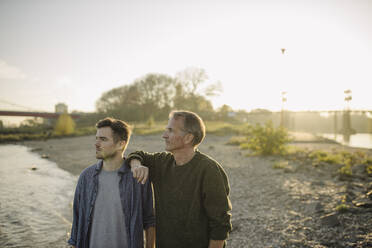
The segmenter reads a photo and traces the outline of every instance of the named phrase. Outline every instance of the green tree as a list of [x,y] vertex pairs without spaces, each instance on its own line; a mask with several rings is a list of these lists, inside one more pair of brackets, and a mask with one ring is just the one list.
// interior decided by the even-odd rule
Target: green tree
[[200,85],[204,83],[208,78],[208,77],[204,69],[193,67],[189,67],[184,70],[177,73],[176,76],[177,81],[181,83],[183,87],[185,92],[189,94],[196,94],[198,89],[200,88]]
[[214,111],[211,102],[205,97],[217,94],[219,88],[218,84],[210,85],[202,91],[200,85],[205,82],[208,77],[203,69],[193,68],[188,68],[185,71],[178,73],[176,78],[163,74],[150,73],[136,80],[131,84],[112,89],[102,94],[96,103],[96,108],[99,113],[104,115],[108,115],[129,121],[147,121],[151,116],[156,120],[164,120],[168,118],[169,112],[173,109],[183,109],[197,112],[204,117],[213,116]]
[[149,74],[129,85],[125,85],[111,90],[102,94],[100,98],[96,103],[96,108],[98,112],[129,121],[146,121],[152,114],[155,119],[165,119],[164,113],[164,109],[169,110],[173,100],[175,91],[175,86],[173,78],[163,74]]
[[182,88],[183,94],[187,96],[194,95],[208,96],[209,97],[217,95],[222,92],[222,86],[220,82],[213,83],[207,84],[203,89],[202,85],[206,83],[208,79],[208,75],[204,69],[195,67],[189,67],[181,71],[176,74],[176,81]]
[[205,119],[209,120],[213,119],[214,113],[213,107],[210,100],[206,97],[217,95],[221,88],[220,83],[212,84],[208,85],[204,88],[200,87],[207,81],[208,77],[204,69],[192,67],[190,67],[176,74],[176,89],[174,101],[174,107],[177,109],[183,109],[192,111],[196,112]]
[[218,119],[223,121],[227,121],[231,119],[231,117],[229,117],[229,113],[234,111],[233,110],[233,109],[229,106],[225,104],[223,105],[218,109],[217,113]]
[[167,75],[163,74],[153,74],[148,74],[144,77],[134,82],[134,85],[139,89],[140,95],[138,102],[141,107],[142,112],[143,116],[143,120],[145,120],[152,116],[156,119],[163,119],[167,116],[163,116],[163,109],[169,109],[169,107],[173,105],[173,101],[175,94],[176,90],[175,86],[175,80],[171,77]]

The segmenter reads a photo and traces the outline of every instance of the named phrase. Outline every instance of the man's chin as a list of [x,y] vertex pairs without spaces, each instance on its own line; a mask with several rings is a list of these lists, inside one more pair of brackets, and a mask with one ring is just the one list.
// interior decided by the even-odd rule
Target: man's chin
[[174,149],[167,147],[165,147],[165,151],[172,153],[173,150],[174,152]]

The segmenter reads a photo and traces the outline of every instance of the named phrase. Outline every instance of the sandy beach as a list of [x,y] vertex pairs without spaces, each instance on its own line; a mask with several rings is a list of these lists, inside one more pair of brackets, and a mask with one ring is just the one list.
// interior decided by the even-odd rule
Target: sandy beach
[[[331,172],[320,168],[308,169],[301,169],[299,165],[296,170],[279,170],[273,168],[273,164],[282,158],[274,156],[260,157],[246,157],[245,152],[235,146],[225,145],[231,137],[223,136],[208,135],[200,147],[201,151],[213,157],[223,165],[229,177],[231,190],[233,232],[229,236],[228,247],[372,247],[372,212],[367,193],[372,190],[372,177],[357,178],[347,181],[340,180]],[[96,162],[94,144],[95,136],[80,137],[57,139],[52,139],[45,141],[29,141],[21,143],[30,147],[39,154],[57,163],[59,167],[75,175],[79,175],[84,168]],[[133,135],[127,150],[127,154],[136,150],[143,150],[154,152],[163,150],[164,144],[159,135],[145,136],[137,136]],[[352,151],[361,149],[348,148],[337,144],[329,144],[309,142],[295,142],[296,146],[309,149],[344,150]],[[345,195],[350,195],[351,200],[361,202],[363,197],[365,203],[363,207],[356,207],[344,213],[335,212],[335,207],[340,204]],[[370,154],[372,150],[363,150]]]

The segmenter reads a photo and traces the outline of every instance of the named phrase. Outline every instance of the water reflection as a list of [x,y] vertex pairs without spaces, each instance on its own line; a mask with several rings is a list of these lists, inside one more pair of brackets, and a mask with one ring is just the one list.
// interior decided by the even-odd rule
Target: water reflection
[[0,186],[1,190],[0,201],[0,247],[66,247],[66,241],[67,233],[70,229],[71,211],[71,202],[75,185],[77,178],[65,171],[58,168],[56,164],[50,161],[39,158],[39,156],[28,151],[26,147],[14,145],[0,145]]
[[343,134],[343,140],[345,144],[350,144],[350,136],[352,135],[348,134]]
[[340,134],[319,134],[322,136],[336,141],[341,144],[353,147],[364,148],[372,149],[372,134],[362,133],[358,133],[356,134],[348,134],[344,135]]

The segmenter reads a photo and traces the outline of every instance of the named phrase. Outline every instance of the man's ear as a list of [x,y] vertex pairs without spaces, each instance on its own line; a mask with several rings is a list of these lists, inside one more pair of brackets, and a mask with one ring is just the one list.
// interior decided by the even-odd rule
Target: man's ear
[[190,133],[188,133],[184,136],[184,140],[186,144],[192,143],[190,144],[192,144],[194,137],[194,135]]
[[124,149],[127,143],[126,141],[122,140],[120,140],[119,143],[119,145],[122,151]]

